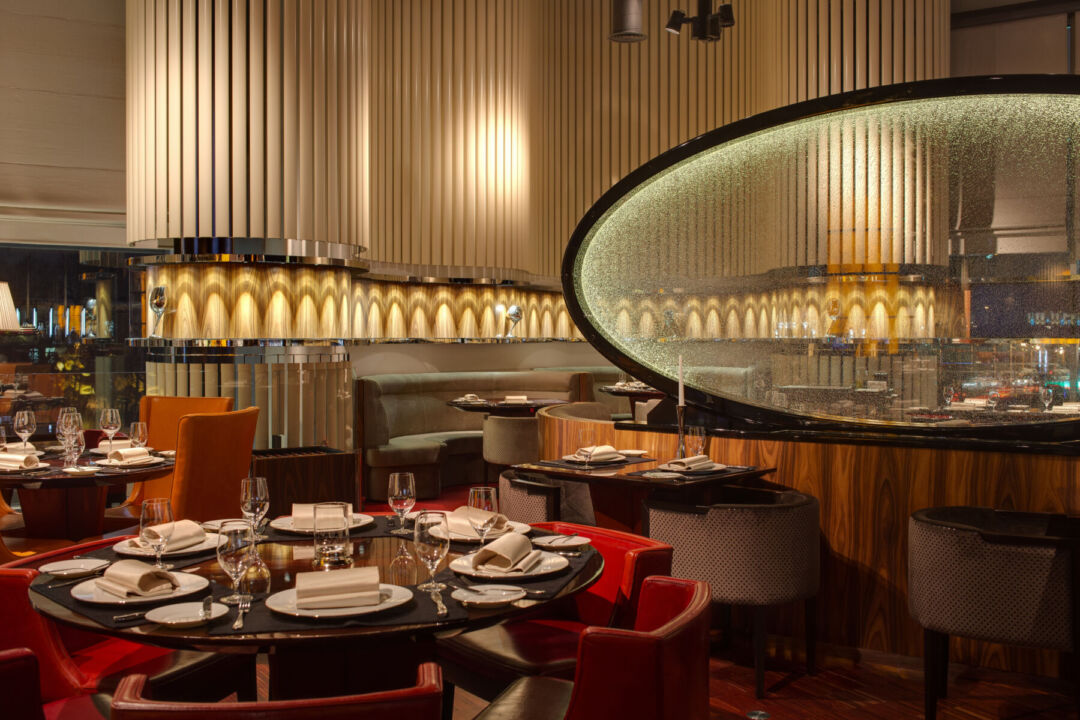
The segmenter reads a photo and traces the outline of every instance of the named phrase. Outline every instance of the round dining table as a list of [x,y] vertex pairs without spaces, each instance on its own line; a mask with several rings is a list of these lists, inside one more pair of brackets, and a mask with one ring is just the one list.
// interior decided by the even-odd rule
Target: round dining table
[[[266,606],[266,596],[294,586],[297,573],[312,571],[313,542],[305,537],[289,541],[276,537],[256,545],[259,570],[248,572],[255,600],[240,632],[232,628],[238,612],[235,608],[206,625],[174,629],[148,622],[120,626],[108,620],[140,608],[88,606],[65,598],[64,604],[34,590],[57,579],[44,573],[33,580],[29,596],[35,609],[55,621],[81,629],[171,648],[218,652],[268,653],[270,696],[276,699],[324,696],[367,691],[415,681],[415,664],[434,657],[434,641],[440,637],[495,624],[545,605],[559,603],[598,581],[603,569],[603,557],[593,550],[574,558],[568,568],[555,575],[537,578],[510,578],[486,581],[547,589],[542,597],[529,596],[507,605],[487,608],[465,604],[452,597],[454,588],[484,581],[461,577],[445,569],[450,561],[476,548],[455,543],[437,571],[438,579],[453,585],[439,594],[449,613],[441,618],[429,593],[413,589],[413,598],[401,607],[349,618],[308,619],[274,612]],[[412,539],[390,535],[388,518],[379,517],[367,535],[350,538],[353,567],[378,566],[382,582],[412,588],[430,577],[427,568],[414,556]],[[176,560],[177,571],[206,577],[215,598],[230,592],[230,582],[214,556],[203,555],[184,564]],[[183,599],[202,601],[205,591]],[[97,612],[97,620],[80,612]]]
[[448,400],[447,405],[466,412],[477,412],[506,417],[533,417],[539,409],[555,405],[566,404],[567,400],[548,398],[538,398],[517,402],[508,402],[504,400],[480,399],[474,401],[462,400]]

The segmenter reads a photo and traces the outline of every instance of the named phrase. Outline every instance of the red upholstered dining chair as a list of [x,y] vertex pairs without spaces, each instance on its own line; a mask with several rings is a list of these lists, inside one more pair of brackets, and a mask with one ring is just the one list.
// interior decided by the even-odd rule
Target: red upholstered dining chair
[[95,550],[115,543],[120,538],[109,538],[17,560],[0,568],[0,649],[27,648],[34,652],[39,666],[41,700],[46,703],[89,693],[113,691],[123,674],[137,672],[151,676],[155,691],[171,697],[180,693],[215,700],[236,692],[243,697],[254,697],[254,656],[168,650],[56,624],[34,610],[29,599],[29,586],[39,572],[23,566]]
[[[140,398],[139,420],[147,423],[148,445],[156,450],[176,450],[180,419],[185,415],[199,413],[222,413],[232,411],[234,399],[226,397],[179,397],[150,395]],[[149,497],[170,497],[173,483],[173,473],[141,483],[135,483],[131,493],[124,503],[106,511],[106,530],[115,530],[139,523],[142,500]],[[88,449],[98,444],[90,445],[90,431],[86,431]]]
[[174,517],[202,521],[237,516],[240,498],[240,480],[249,474],[259,407],[250,407],[236,412],[192,414],[182,417],[178,426],[176,464],[174,468],[171,497]]
[[42,701],[39,686],[38,664],[33,652],[26,648],[0,650],[0,695],[3,699],[4,716],[21,720],[106,720],[109,716],[108,711],[109,699],[107,695],[82,695],[56,700],[46,703]]
[[594,720],[598,718],[632,718],[636,720],[706,720],[709,716],[708,653],[711,595],[707,582],[656,576],[644,580],[633,629],[587,627],[581,634],[573,682],[553,677],[522,677],[497,697],[475,720]]
[[131,675],[122,680],[113,698],[111,709],[112,720],[182,720],[189,719],[224,720],[382,720],[386,718],[399,718],[411,720],[433,720],[440,717],[442,692],[441,674],[435,663],[423,663],[418,668],[416,684],[411,687],[356,695],[294,700],[208,704],[204,703],[155,701],[146,694],[146,676]]
[[562,522],[534,523],[534,529],[586,537],[604,559],[603,573],[596,583],[546,613],[442,639],[437,642],[437,657],[446,678],[448,694],[455,684],[489,701],[520,676],[552,676],[568,679],[573,678],[581,632],[588,626],[631,628],[636,618],[639,593],[643,580],[650,575],[670,575],[673,549],[670,545],[633,534],[595,527]]

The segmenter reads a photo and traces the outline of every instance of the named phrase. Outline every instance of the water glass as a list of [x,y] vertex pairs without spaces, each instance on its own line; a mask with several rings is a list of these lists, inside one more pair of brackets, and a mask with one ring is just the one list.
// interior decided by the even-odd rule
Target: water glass
[[[595,428],[591,427],[591,422],[588,427],[581,428],[578,433],[579,439],[579,448],[583,450],[586,448],[594,449],[596,442],[596,433]],[[588,452],[583,454],[585,461],[583,465],[583,469],[589,469],[593,449]]]
[[243,517],[249,521],[256,539],[264,539],[259,534],[262,523],[269,509],[270,503],[266,479],[265,477],[257,476],[244,478],[241,481],[241,510]]
[[434,578],[439,565],[445,557],[449,548],[449,531],[445,512],[433,511],[421,511],[417,516],[415,523],[414,536],[414,550],[417,556],[428,569],[431,577],[429,581],[418,586],[417,589],[424,591],[442,590],[446,588],[444,584],[436,582]]
[[388,573],[386,582],[403,587],[416,584],[418,571],[416,561],[405,542],[399,540],[399,545],[394,557],[388,567]]
[[353,566],[352,557],[348,551],[349,529],[348,504],[340,502],[317,503],[314,507],[314,556],[313,567],[320,569],[331,569]]
[[86,447],[86,441],[83,429],[79,429],[73,434],[72,439],[71,461],[73,467],[78,466],[78,459],[85,453]]
[[1039,397],[1044,407],[1044,411],[1049,412],[1051,407],[1053,404],[1053,393],[1052,388],[1045,386],[1039,389]]
[[148,440],[148,432],[147,423],[141,421],[131,422],[130,429],[130,439],[132,447],[141,448],[146,447]]
[[112,451],[113,438],[122,425],[119,410],[115,408],[106,408],[101,410],[99,417],[99,427],[107,436],[109,441],[108,452]]
[[142,506],[140,520],[140,537],[155,551],[155,568],[161,570],[170,569],[172,565],[163,565],[162,560],[162,555],[172,534],[174,519],[171,506],[171,501],[167,498],[152,498],[144,501]]
[[413,474],[409,472],[391,473],[388,485],[388,503],[399,519],[399,527],[391,532],[394,534],[407,535],[411,532],[405,528],[405,516],[412,508],[416,502],[415,482]]
[[706,435],[704,426],[687,426],[685,432],[685,444],[687,456],[691,457],[704,454],[706,442]]
[[[470,488],[468,499],[468,519],[470,524],[479,537],[482,543],[486,542],[487,537],[497,520],[498,506],[495,487],[478,486]],[[474,513],[473,509],[486,512]]]
[[250,524],[244,521],[225,521],[218,530],[218,542],[216,552],[219,565],[232,581],[233,593],[219,600],[226,605],[235,605],[248,597],[239,592],[239,581],[253,561],[252,553],[253,537]]
[[29,410],[18,410],[15,415],[13,424],[15,433],[21,438],[23,447],[25,448],[29,438],[33,435],[36,430],[36,418],[33,412]]

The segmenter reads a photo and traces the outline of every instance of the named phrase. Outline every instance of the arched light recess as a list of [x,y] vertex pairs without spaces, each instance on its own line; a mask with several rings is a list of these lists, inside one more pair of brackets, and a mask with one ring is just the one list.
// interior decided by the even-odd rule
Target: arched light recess
[[[1015,76],[937,80],[888,86],[821,98],[771,111],[719,128],[660,155],[621,180],[586,213],[571,238],[563,263],[563,288],[573,320],[599,352],[632,374],[674,395],[679,357],[684,359],[688,401],[723,417],[734,426],[811,427],[988,436],[1074,437],[1080,416],[1062,412],[1004,411],[1003,397],[1057,385],[1055,405],[1077,396],[1076,344],[1064,340],[1080,336],[1080,312],[1069,289],[1080,256],[1073,215],[1080,199],[1075,178],[1080,132],[1080,78],[1068,76]],[[977,412],[979,397],[998,399],[998,410]],[[947,406],[942,391],[954,388]]]

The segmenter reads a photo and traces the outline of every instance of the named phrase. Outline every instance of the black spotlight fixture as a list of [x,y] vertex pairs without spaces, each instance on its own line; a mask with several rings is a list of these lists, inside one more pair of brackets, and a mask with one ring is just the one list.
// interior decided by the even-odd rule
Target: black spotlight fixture
[[713,0],[697,0],[697,16],[687,17],[683,11],[677,10],[673,11],[666,26],[666,31],[679,35],[681,26],[688,23],[692,26],[691,36],[695,39],[710,42],[718,41],[721,37],[723,28],[732,27],[735,22],[732,4],[721,4],[713,11],[712,6]]

